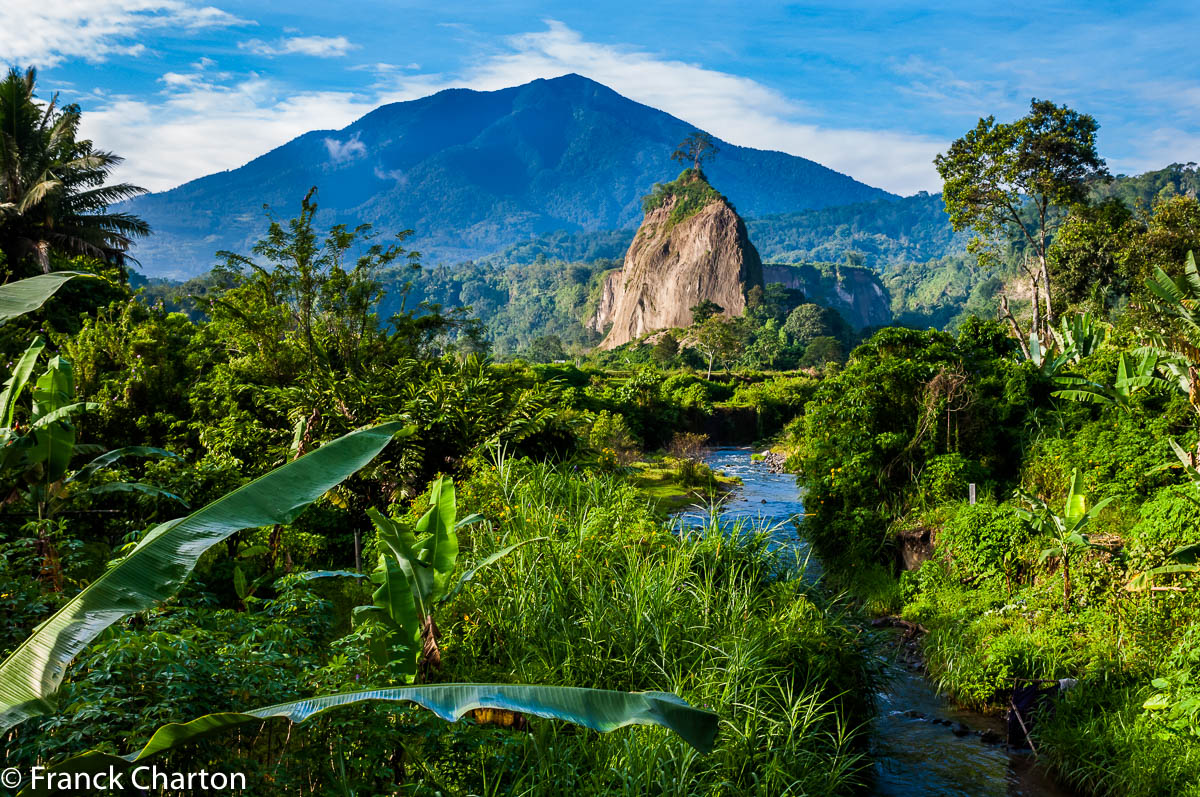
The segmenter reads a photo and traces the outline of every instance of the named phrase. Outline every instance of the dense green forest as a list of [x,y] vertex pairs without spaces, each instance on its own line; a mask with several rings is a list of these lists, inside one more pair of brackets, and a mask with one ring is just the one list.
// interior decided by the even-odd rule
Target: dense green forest
[[[0,401],[4,494],[0,523],[0,769],[127,773],[144,761],[172,772],[244,773],[253,794],[857,794],[872,787],[870,732],[889,644],[868,622],[883,615],[914,630],[931,679],[966,707],[1002,711],[1019,679],[1072,680],[1027,735],[1042,765],[1083,794],[1200,795],[1200,600],[1200,312],[1200,214],[1194,165],[1112,180],[1095,150],[1095,119],[1046,102],[1011,124],[983,120],[936,161],[947,188],[942,196],[808,213],[809,235],[759,230],[822,268],[879,268],[898,325],[855,329],[838,310],[777,282],[751,288],[738,318],[707,301],[692,308],[693,323],[601,353],[589,328],[602,275],[618,264],[575,240],[567,260],[548,250],[455,266],[424,267],[408,232],[323,222],[316,188],[264,218],[255,244],[216,255],[221,266],[181,286],[130,279],[130,244],[151,232],[138,217],[108,209],[141,189],[107,181],[119,158],[78,137],[79,109],[39,99],[35,74],[12,70],[0,87],[0,338],[7,374]],[[703,462],[709,442],[774,444],[797,475],[808,512],[797,528],[822,562],[822,580],[804,579],[763,528],[718,519],[687,529],[670,513],[737,487]],[[975,191],[984,165],[1000,188]],[[893,247],[910,227],[924,236]]]

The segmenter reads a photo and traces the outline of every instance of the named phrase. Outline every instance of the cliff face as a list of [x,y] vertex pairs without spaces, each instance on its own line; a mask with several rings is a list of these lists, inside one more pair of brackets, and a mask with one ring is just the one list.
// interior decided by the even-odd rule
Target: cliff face
[[802,291],[808,301],[835,308],[856,329],[872,326],[886,325],[892,321],[890,298],[875,272],[869,268],[826,264],[778,265],[769,264],[763,267],[765,282],[780,283],[786,287]]
[[720,305],[728,317],[738,316],[744,311],[746,290],[763,282],[762,264],[757,252],[748,239],[745,224],[726,200],[709,187],[702,177],[688,171],[677,182],[661,187],[650,199],[650,206],[625,257],[623,267],[608,276],[593,325],[600,330],[610,322],[612,326],[600,348],[611,349],[658,329],[689,326],[692,322],[691,307],[708,300]]
[[613,321],[619,287],[622,283],[622,269],[615,269],[604,275],[600,295],[595,314],[586,326],[594,331],[603,333]]

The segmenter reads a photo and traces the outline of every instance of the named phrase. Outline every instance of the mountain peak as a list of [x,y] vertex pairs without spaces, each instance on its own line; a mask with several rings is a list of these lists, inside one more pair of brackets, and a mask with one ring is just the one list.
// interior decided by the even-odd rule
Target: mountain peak
[[[431,262],[477,258],[543,233],[628,229],[641,219],[641,197],[677,170],[669,158],[679,141],[695,130],[695,125],[629,99],[586,76],[572,73],[494,91],[451,89],[424,98],[381,106],[343,129],[308,132],[237,169],[208,176],[168,191],[137,198],[122,207],[145,218],[158,233],[139,244],[135,253],[149,276],[191,276],[210,268],[215,250],[248,251],[265,228],[261,207],[268,203],[278,216],[293,211],[309,187],[318,185],[322,222],[371,223],[382,233],[413,228],[412,244]],[[705,168],[740,210],[751,217],[893,197],[806,159],[722,142],[720,154]]]

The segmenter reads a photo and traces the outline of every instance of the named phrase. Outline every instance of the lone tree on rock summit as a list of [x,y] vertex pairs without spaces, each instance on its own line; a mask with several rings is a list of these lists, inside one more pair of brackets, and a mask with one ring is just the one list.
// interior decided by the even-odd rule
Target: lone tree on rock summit
[[670,158],[685,165],[690,162],[697,171],[701,171],[701,164],[716,155],[719,149],[710,134],[700,131],[695,131],[680,143]]

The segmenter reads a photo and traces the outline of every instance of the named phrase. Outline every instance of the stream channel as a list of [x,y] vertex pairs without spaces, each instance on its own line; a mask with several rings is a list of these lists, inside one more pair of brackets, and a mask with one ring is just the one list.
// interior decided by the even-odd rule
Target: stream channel
[[[1010,753],[1003,744],[986,743],[980,734],[987,731],[1004,738],[1004,720],[960,709],[936,691],[918,666],[906,661],[902,644],[883,647],[887,677],[877,698],[878,711],[872,732],[870,750],[875,770],[874,795],[969,795],[983,797],[1065,797],[1069,795],[1038,769],[1028,753]],[[752,449],[745,447],[719,447],[710,450],[705,461],[714,469],[742,479],[742,485],[721,508],[722,522],[740,520],[771,530],[779,548],[794,551],[797,564],[806,564],[802,577],[811,581],[820,578],[820,563],[808,555],[808,544],[797,536],[796,522],[804,510],[794,475],[774,472],[762,462],[751,461]],[[685,526],[699,525],[707,514],[696,508],[680,514],[681,521]],[[962,736],[954,734],[964,726],[970,731]]]

